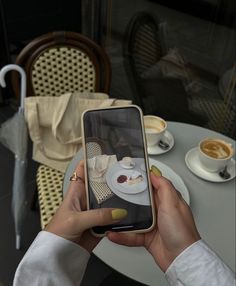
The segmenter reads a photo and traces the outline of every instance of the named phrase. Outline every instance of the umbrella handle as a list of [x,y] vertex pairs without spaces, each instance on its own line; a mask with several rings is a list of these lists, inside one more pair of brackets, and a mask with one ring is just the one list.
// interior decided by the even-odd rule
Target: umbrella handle
[[2,87],[6,87],[5,76],[5,74],[9,71],[10,71],[14,70],[19,72],[21,76],[21,102],[20,107],[23,111],[24,107],[24,99],[26,96],[26,76],[25,72],[23,68],[17,65],[13,64],[11,64],[4,66],[0,71],[0,84]]

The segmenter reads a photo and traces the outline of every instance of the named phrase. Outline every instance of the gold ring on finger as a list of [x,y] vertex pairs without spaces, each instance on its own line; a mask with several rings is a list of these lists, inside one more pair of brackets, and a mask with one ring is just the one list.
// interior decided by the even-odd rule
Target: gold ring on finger
[[84,182],[82,178],[80,176],[79,177],[75,171],[71,177],[70,176],[70,181],[79,181]]

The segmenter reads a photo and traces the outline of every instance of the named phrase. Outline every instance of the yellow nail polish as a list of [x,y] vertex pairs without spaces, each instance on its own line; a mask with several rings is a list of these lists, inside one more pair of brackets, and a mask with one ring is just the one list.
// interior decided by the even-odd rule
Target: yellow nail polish
[[152,165],[151,167],[151,171],[154,175],[158,176],[162,176],[162,173],[156,166]]
[[126,217],[128,213],[126,209],[116,209],[112,210],[112,219],[115,220],[120,220]]

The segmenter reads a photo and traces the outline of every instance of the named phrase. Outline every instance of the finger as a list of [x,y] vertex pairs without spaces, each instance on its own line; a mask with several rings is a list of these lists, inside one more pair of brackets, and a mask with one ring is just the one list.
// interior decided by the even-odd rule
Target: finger
[[64,199],[65,203],[69,203],[69,204],[77,198],[82,206],[82,209],[86,209],[86,194],[84,182],[84,162],[82,159],[77,166],[75,170],[76,173],[79,178],[81,178],[76,181],[71,181],[67,191]]
[[72,181],[71,180],[71,184],[74,183],[76,184],[83,183],[85,179],[84,172],[84,162],[85,161],[81,160],[76,167],[74,172],[75,172],[78,178],[78,180]]
[[76,171],[79,177],[81,177],[84,182],[85,177],[84,174],[84,160],[81,160],[77,166],[76,169]]
[[69,189],[68,187],[67,193],[71,191],[73,191],[77,189],[81,184],[84,184],[84,162],[82,159],[76,167],[74,173],[75,171],[77,178],[78,176],[78,180],[74,180],[70,182]]
[[87,206],[86,196],[86,192],[84,180],[85,180],[84,169],[84,160],[81,160],[77,166],[76,169],[76,171],[77,175],[83,180],[79,180],[78,182],[81,186],[82,184],[84,185],[80,187],[76,190],[79,191],[79,196],[82,209],[82,210],[86,210],[87,209],[86,204]]
[[102,226],[112,224],[117,222],[125,218],[128,214],[127,210],[123,209],[102,208],[101,209],[97,209],[86,211],[85,211],[78,213],[77,220],[77,224],[80,229],[80,231],[82,230],[83,231],[91,228],[97,226]]
[[180,199],[182,199],[182,195],[180,191],[176,190],[177,194]]
[[177,204],[178,202],[179,204],[180,199],[176,191],[176,190],[170,181],[164,177],[156,176],[151,172],[150,176],[152,184],[154,187],[154,191],[155,189],[157,191],[155,195],[155,191],[154,192],[154,197],[158,197],[155,199],[158,200],[158,205],[164,204],[167,205],[172,206]]
[[124,233],[108,232],[107,235],[108,239],[115,243],[128,246],[143,246],[144,244],[144,235],[142,234],[137,234],[131,233],[133,234]]

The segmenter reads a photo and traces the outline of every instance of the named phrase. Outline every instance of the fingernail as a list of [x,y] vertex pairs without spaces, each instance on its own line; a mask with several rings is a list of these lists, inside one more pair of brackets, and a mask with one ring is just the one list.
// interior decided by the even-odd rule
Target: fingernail
[[120,220],[126,217],[128,213],[126,209],[116,209],[112,210],[112,219],[115,220]]
[[158,176],[162,176],[162,173],[156,166],[152,165],[151,167],[151,171],[154,175]]

